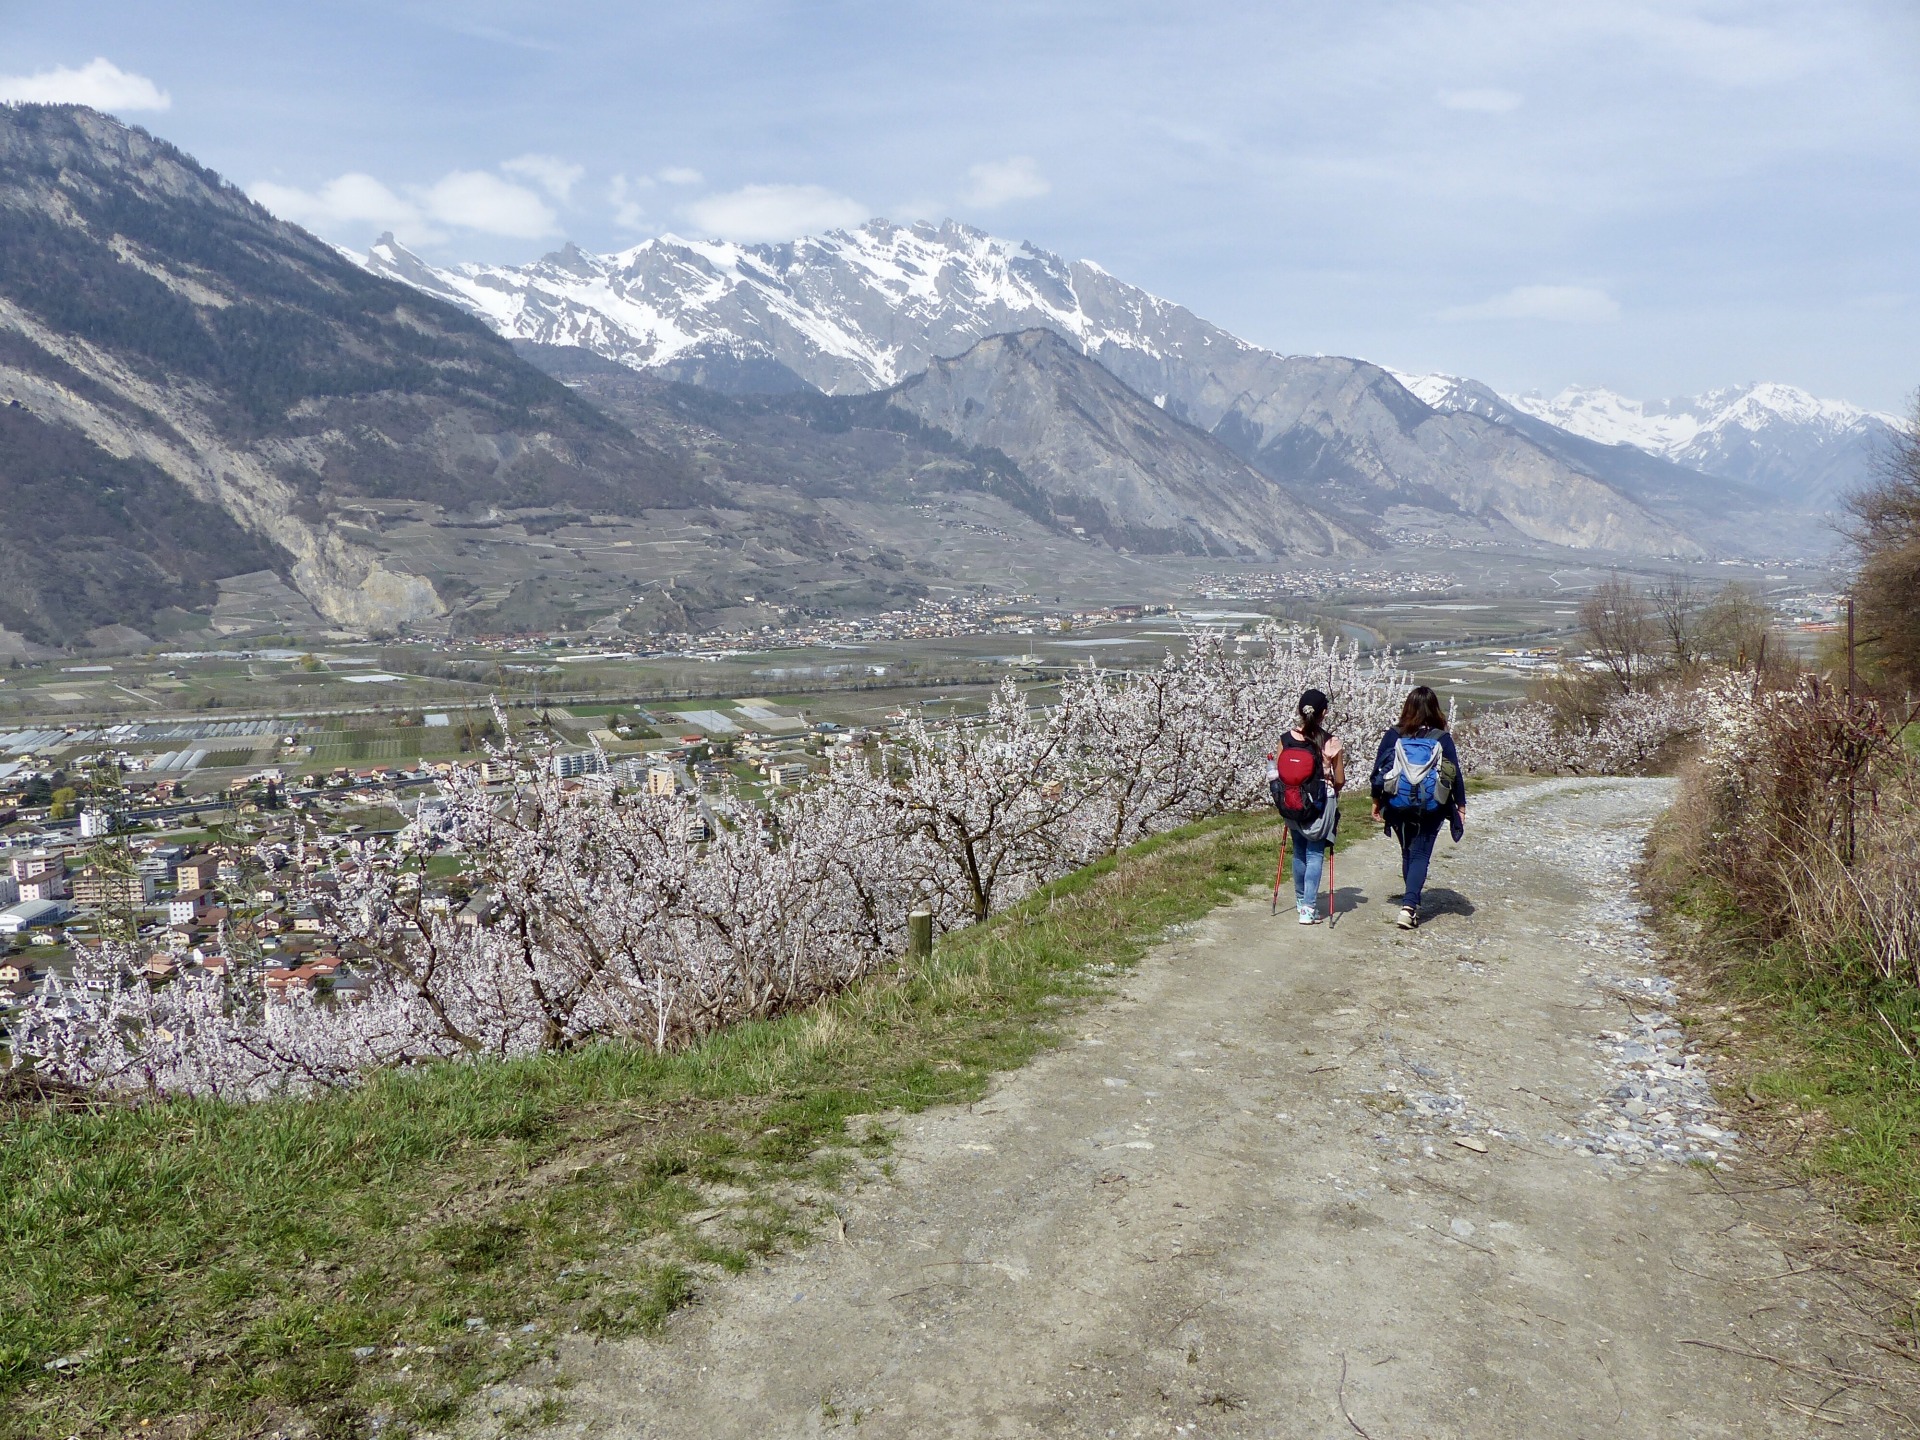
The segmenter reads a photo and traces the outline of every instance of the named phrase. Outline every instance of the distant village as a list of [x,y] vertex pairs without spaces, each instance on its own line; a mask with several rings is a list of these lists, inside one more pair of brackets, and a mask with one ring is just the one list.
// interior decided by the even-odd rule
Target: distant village
[[[1172,605],[1119,604],[1040,614],[1035,596],[1019,594],[918,600],[912,607],[855,617],[781,609],[778,622],[649,636],[644,641],[599,627],[571,637],[564,633],[534,637],[523,634],[477,635],[462,643],[471,648],[523,653],[530,640],[587,647],[568,657],[576,662],[589,659],[710,658],[767,651],[860,645],[913,640],[950,639],[989,634],[1035,635],[1108,623],[1121,623],[1175,611]],[[754,595],[743,595],[742,608],[761,604]]]
[[[352,944],[330,919],[343,879],[362,863],[393,867],[396,891],[468,925],[488,918],[488,898],[474,887],[437,785],[459,770],[502,794],[544,772],[563,789],[682,797],[688,845],[704,844],[723,825],[742,823],[767,793],[799,786],[818,770],[877,742],[883,731],[767,713],[768,729],[668,736],[665,746],[626,756],[594,744],[583,748],[537,730],[515,759],[491,750],[454,759],[291,774],[277,766],[232,779],[224,794],[183,795],[184,779],[144,771],[140,758],[108,751],[65,759],[51,772],[24,766],[0,781],[0,817],[10,834],[0,852],[0,1013],[16,1007],[54,976],[66,977],[75,954],[110,941],[125,942],[153,985],[196,971],[254,985],[269,1004],[300,994],[349,1000],[367,985]],[[621,741],[668,715],[640,711],[606,736]]]

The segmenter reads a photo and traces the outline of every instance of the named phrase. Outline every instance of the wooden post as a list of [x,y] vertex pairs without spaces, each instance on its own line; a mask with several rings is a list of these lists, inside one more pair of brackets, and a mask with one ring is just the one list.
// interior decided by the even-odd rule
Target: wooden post
[[924,959],[930,956],[932,948],[932,914],[927,908],[916,908],[908,915],[908,941],[907,956],[911,959]]

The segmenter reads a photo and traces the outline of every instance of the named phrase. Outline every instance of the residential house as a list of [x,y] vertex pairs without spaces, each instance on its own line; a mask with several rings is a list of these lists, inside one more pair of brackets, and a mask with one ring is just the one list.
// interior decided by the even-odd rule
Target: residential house
[[596,749],[583,752],[554,756],[551,760],[552,773],[558,778],[567,779],[602,773],[606,768],[606,757]]
[[26,881],[51,873],[65,874],[66,865],[66,852],[41,849],[14,855],[10,863],[11,876],[17,881]]
[[172,882],[175,877],[175,866],[188,855],[185,847],[169,844],[153,846],[142,855],[137,864],[137,868],[142,875],[152,877],[157,884],[165,885]]
[[117,874],[89,864],[77,872],[73,880],[73,899],[81,906],[97,908],[110,905],[139,906],[151,901],[157,887],[152,876],[139,874]]
[[186,857],[178,861],[175,868],[175,883],[180,892],[184,893],[213,889],[218,879],[218,862],[215,857],[203,852]]
[[64,900],[71,897],[71,890],[67,873],[63,869],[58,871],[45,871],[33,877],[15,882],[20,901],[51,901]]
[[183,889],[168,901],[168,923],[172,926],[189,926],[205,920],[214,903],[213,893],[205,888]]

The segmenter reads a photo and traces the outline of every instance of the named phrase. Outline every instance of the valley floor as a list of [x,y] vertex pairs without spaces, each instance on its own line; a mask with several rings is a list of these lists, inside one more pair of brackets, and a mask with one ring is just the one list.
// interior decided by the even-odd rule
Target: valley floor
[[[1795,1258],[1788,1237],[1821,1219],[1799,1191],[1776,1185],[1709,1109],[1708,1068],[1658,1012],[1668,1001],[1631,894],[1640,840],[1670,793],[1664,781],[1547,782],[1479,797],[1466,841],[1437,859],[1427,924],[1409,936],[1391,928],[1397,857],[1378,837],[1339,854],[1340,923],[1306,930],[1258,900],[1215,912],[1157,947],[1112,1002],[1077,1019],[1077,1041],[1002,1079],[982,1102],[901,1120],[895,1165],[843,1200],[841,1233],[713,1291],[656,1340],[562,1340],[566,1436],[791,1437],[850,1428],[876,1436],[1016,1436],[1707,1437],[1912,1434],[1915,1413],[1841,1284]],[[533,1388],[495,1391],[497,1414],[521,1410]]]

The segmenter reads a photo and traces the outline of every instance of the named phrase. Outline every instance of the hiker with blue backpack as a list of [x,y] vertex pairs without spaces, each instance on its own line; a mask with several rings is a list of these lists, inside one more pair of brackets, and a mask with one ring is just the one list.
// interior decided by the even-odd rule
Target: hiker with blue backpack
[[[1300,925],[1317,924],[1320,881],[1337,832],[1339,792],[1345,783],[1345,755],[1340,741],[1324,723],[1330,702],[1323,691],[1308,688],[1297,703],[1298,722],[1282,736],[1269,773],[1270,790],[1289,832],[1296,910]],[[1332,920],[1335,899],[1329,884],[1328,919]],[[1275,906],[1281,882],[1277,874],[1275,888]]]
[[1431,858],[1441,827],[1448,827],[1456,844],[1463,837],[1466,796],[1458,755],[1438,695],[1423,684],[1408,693],[1398,724],[1386,730],[1381,738],[1371,778],[1374,817],[1397,837],[1401,850],[1403,883],[1402,905],[1396,922],[1401,929],[1413,929],[1419,924],[1421,900]]

